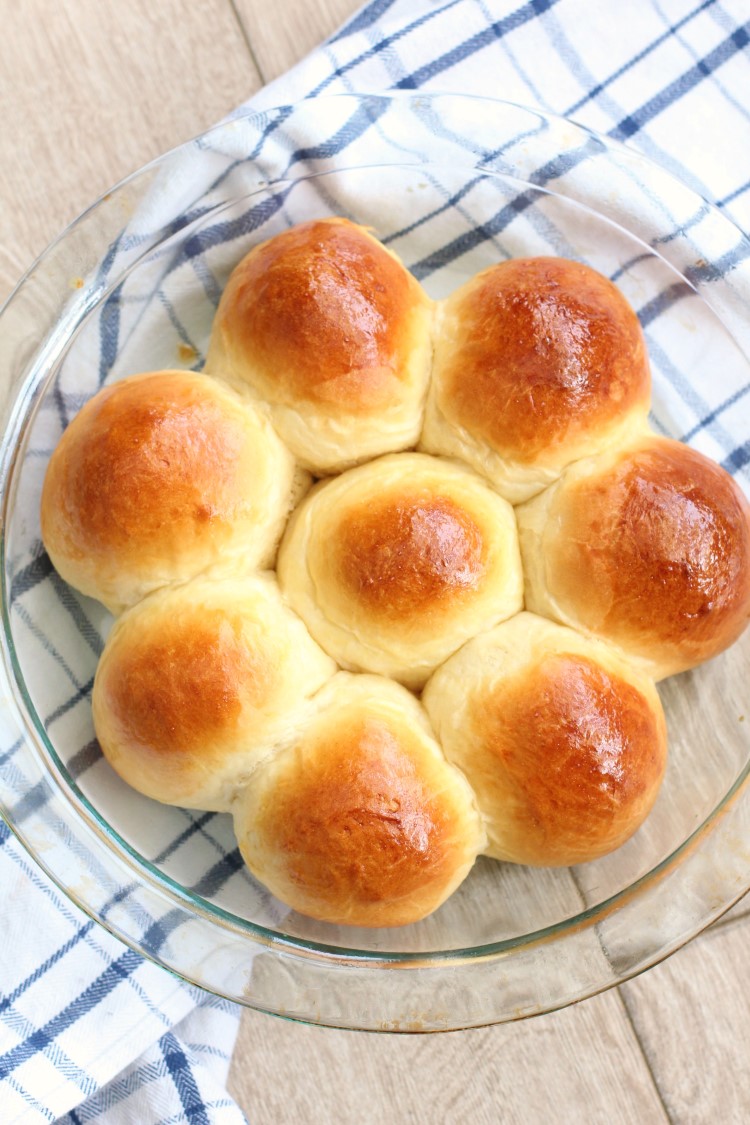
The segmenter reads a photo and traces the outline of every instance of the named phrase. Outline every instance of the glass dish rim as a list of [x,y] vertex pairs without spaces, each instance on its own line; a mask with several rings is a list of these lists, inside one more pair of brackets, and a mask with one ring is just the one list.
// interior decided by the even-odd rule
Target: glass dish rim
[[[63,784],[57,774],[68,775],[27,694],[10,629],[8,593],[4,580],[0,592],[3,627],[2,647],[6,674],[11,687],[19,688],[23,702],[21,711],[27,735],[30,729],[37,743],[35,750],[47,762],[51,759],[56,772],[50,776],[57,792],[80,814],[82,805],[88,815],[82,817],[88,829],[104,836],[131,871],[148,874],[154,890],[189,909],[195,909],[221,927],[242,931],[265,946],[346,962],[355,961],[377,967],[411,965],[439,967],[460,960],[478,961],[496,958],[583,926],[592,925],[643,886],[661,878],[741,794],[750,778],[750,760],[706,819],[667,856],[632,883],[602,901],[560,921],[516,937],[482,945],[418,953],[362,950],[298,938],[244,919],[191,892],[156,867],[118,834],[82,793],[72,777]],[[694,197],[750,248],[750,240],[729,216],[648,157],[577,122],[531,106],[475,94],[406,92],[387,94],[333,94],[263,109],[245,109],[143,165],[91,203],[46,247],[25,272],[0,310],[1,318],[25,283],[50,253],[65,241],[69,233],[118,191],[224,129],[231,121],[251,121],[322,102],[437,103],[450,100],[518,110],[542,122],[553,121],[597,142],[603,149],[626,153],[628,159],[654,171]],[[27,409],[19,425],[10,423],[3,442],[0,475],[3,511],[5,515],[16,450],[31,416]],[[45,867],[10,820],[10,829],[66,895],[71,895],[62,881]],[[499,175],[467,151],[466,167],[487,175]],[[415,162],[406,160],[387,163],[375,162],[374,167],[415,167]],[[19,410],[26,386],[11,404],[11,416]],[[544,193],[548,190],[518,176],[518,182]],[[5,563],[5,521],[0,542],[0,560]],[[716,917],[731,907],[736,898],[717,908]],[[290,180],[268,181],[258,192]],[[588,205],[566,195],[566,200],[591,211]],[[92,916],[107,929],[113,928],[93,911]],[[654,954],[654,962],[669,954],[661,949]],[[361,163],[336,170],[343,171],[367,167]],[[132,939],[122,938],[135,949],[139,947]],[[296,180],[329,174],[322,171]],[[9,431],[14,440],[11,446],[7,441]],[[712,310],[723,324],[721,313]]]

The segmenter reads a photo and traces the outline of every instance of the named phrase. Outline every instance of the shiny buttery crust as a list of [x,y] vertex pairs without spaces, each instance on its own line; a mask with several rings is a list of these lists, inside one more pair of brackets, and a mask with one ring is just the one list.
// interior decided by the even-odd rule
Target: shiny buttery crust
[[651,383],[645,343],[636,314],[614,284],[588,266],[561,258],[538,257],[501,262],[477,275],[440,304],[435,339],[434,369],[420,448],[431,453],[458,456],[486,476],[511,503],[523,502],[554,480],[568,463],[624,441],[632,432],[645,428],[650,403]]
[[235,829],[242,855],[254,875],[292,908],[323,921],[362,926],[395,926],[416,922],[437,908],[462,882],[486,840],[473,793],[460,773],[446,762],[417,701],[401,686],[378,677],[339,674],[321,691],[316,702],[316,716],[293,746],[262,765],[234,805]]
[[657,680],[689,668],[716,656],[736,640],[750,619],[750,506],[737,485],[719,465],[682,443],[649,434],[632,446],[574,465],[557,484],[517,510],[524,564],[527,608],[612,642]]
[[284,605],[274,579],[261,575],[243,578],[199,578],[180,586],[156,592],[119,618],[109,636],[96,673],[93,695],[93,723],[104,755],[119,775],[135,789],[161,802],[193,808],[225,810],[238,787],[246,784],[256,766],[279,745],[290,739],[306,717],[310,697],[335,673],[335,663],[315,644],[298,618]]
[[234,270],[225,289],[215,318],[206,369],[248,389],[270,406],[274,426],[302,465],[319,475],[334,472],[377,455],[414,446],[420,433],[431,357],[432,302],[401,262],[365,229],[341,218],[302,223],[253,248]]
[[511,507],[468,468],[420,454],[392,454],[318,485],[295,511],[280,547],[277,568],[282,591],[318,641],[344,667],[392,676],[412,688],[419,688],[434,668],[479,630],[511,616],[521,608],[523,584],[515,521]]
[[[215,318],[205,376],[171,370],[132,377],[101,390],[75,417],[50,460],[42,497],[42,535],[51,559],[64,580],[119,613],[100,660],[93,689],[93,721],[104,755],[126,783],[160,802],[231,812],[242,855],[253,873],[288,906],[326,922],[367,926],[409,925],[430,913],[462,882],[479,853],[527,865],[570,865],[597,859],[623,844],[643,822],[658,793],[666,763],[666,724],[653,680],[706,660],[736,640],[750,616],[750,506],[729,476],[699,453],[647,433],[650,381],[643,336],[634,313],[614,284],[582,264],[549,257],[506,262],[483,272],[436,306],[395,256],[365,230],[341,218],[303,223],[254,248],[233,271]],[[311,482],[309,472],[341,475],[321,482],[298,504]]]
[[486,823],[491,857],[536,866],[574,865],[596,859],[622,845],[644,821],[658,793],[666,765],[666,724],[654,683],[606,645],[526,612],[471,641],[435,673],[425,688],[422,700],[448,759],[461,768],[475,792]]
[[258,411],[215,380],[180,370],[136,375],[101,389],[81,410],[66,429],[49,462],[41,499],[41,535],[56,570],[73,586],[118,613],[156,588],[192,577],[212,565],[240,556],[245,567],[270,565],[297,486],[293,458]]

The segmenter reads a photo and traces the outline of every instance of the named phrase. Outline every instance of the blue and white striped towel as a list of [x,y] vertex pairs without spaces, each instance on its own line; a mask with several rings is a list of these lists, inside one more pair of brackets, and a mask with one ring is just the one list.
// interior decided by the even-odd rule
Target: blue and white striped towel
[[[746,0],[637,0],[627,3],[594,3],[584,0],[373,0],[324,46],[253,99],[252,107],[265,108],[320,94],[420,89],[480,94],[531,105],[566,116],[640,150],[728,212],[741,228],[750,232],[750,25]],[[0,1122],[5,1125],[54,1121],[120,1123],[238,1123],[244,1117],[225,1092],[225,1082],[240,1010],[180,982],[124,946],[70,904],[34,865],[5,826],[0,823],[0,883],[3,887],[0,956]],[[746,473],[750,460],[750,441],[724,451],[729,468]],[[750,389],[741,386],[728,401],[710,403],[711,423]],[[0,733],[0,769],[11,769],[13,749]],[[706,414],[694,418],[693,435],[709,420]]]

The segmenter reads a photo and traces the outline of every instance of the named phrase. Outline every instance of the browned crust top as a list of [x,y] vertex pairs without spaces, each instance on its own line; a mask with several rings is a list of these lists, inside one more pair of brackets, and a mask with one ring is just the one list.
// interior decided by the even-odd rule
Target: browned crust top
[[347,903],[362,906],[393,902],[415,895],[429,895],[433,883],[445,883],[467,858],[465,849],[456,846],[466,833],[458,807],[442,775],[447,767],[430,764],[421,770],[419,758],[425,755],[408,731],[394,731],[389,723],[371,715],[334,726],[319,744],[309,744],[301,768],[295,761],[269,796],[255,826],[268,849],[283,858],[288,879],[306,890],[305,894],[339,909]]
[[549,448],[585,436],[587,431],[612,422],[640,403],[645,416],[650,394],[650,376],[644,340],[637,317],[619,290],[609,280],[583,264],[557,258],[540,257],[507,261],[485,271],[450,303],[460,321],[457,340],[446,341],[441,398],[449,417],[488,442],[500,454],[528,463]]
[[174,373],[123,381],[104,389],[82,409],[63,435],[50,466],[43,496],[43,533],[51,524],[64,536],[70,556],[100,555],[112,551],[124,558],[170,541],[183,546],[207,535],[222,534],[251,503],[239,468],[248,442],[239,419],[226,413],[210,389]]
[[547,656],[526,673],[497,688],[487,700],[477,702],[474,724],[478,740],[491,762],[482,773],[500,805],[511,793],[517,821],[515,833],[524,851],[524,862],[548,864],[582,862],[618,847],[637,827],[649,809],[663,775],[666,759],[666,734],[663,716],[632,684],[583,656],[563,653]]
[[145,628],[131,628],[109,655],[102,690],[107,712],[107,725],[118,731],[118,744],[157,760],[175,758],[187,762],[194,760],[199,771],[207,769],[221,740],[230,740],[237,733],[244,708],[262,708],[273,690],[275,666],[273,651],[251,650],[243,633],[243,623],[225,608],[200,605],[192,609],[182,607],[177,618],[162,615]]
[[364,230],[344,220],[304,222],[252,250],[233,272],[217,313],[217,326],[239,367],[257,368],[285,401],[344,407],[351,411],[372,411],[386,404],[406,370],[405,360],[413,344],[411,312],[427,300],[407,270]]
[[719,465],[681,443],[655,439],[646,446],[623,456],[609,471],[587,477],[562,490],[554,516],[561,516],[550,571],[555,596],[582,616],[585,625],[612,637],[695,649],[695,658],[704,659],[736,638],[750,617],[750,507],[734,481]]
[[331,543],[332,565],[343,587],[355,601],[380,618],[395,619],[421,614],[432,608],[452,606],[476,590],[486,572],[486,543],[482,530],[472,515],[452,499],[439,493],[411,492],[405,486],[395,494],[349,510],[341,518],[335,540]]

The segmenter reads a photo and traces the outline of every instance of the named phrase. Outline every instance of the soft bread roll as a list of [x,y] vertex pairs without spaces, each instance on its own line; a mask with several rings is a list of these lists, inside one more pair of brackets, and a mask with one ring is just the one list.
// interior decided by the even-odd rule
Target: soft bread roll
[[512,504],[523,502],[555,479],[564,467],[575,460],[624,441],[629,433],[645,427],[650,401],[650,376],[645,343],[636,315],[616,286],[588,266],[566,259],[543,257],[505,261],[480,273],[440,304],[435,340],[434,370],[420,447],[427,452],[459,456],[488,478]]
[[135,789],[163,803],[212,810],[225,810],[236,788],[246,782],[253,769],[303,721],[308,700],[333,673],[336,666],[311,639],[301,621],[284,605],[273,578],[264,575],[249,578],[199,578],[180,586],[158,591],[118,618],[107,642],[96,673],[93,694],[93,721],[102,752],[119,775]]
[[517,510],[526,582],[526,603],[528,609],[608,639],[658,679],[702,663],[735,642],[750,618],[750,506],[737,485],[719,465],[681,443],[651,435],[624,449],[575,464],[556,485]]
[[436,909],[462,882],[486,840],[472,791],[461,774],[447,763],[431,733],[420,705],[403,687],[377,677],[339,674],[321,691],[315,702],[316,717],[291,747],[263,764],[234,803],[235,829],[242,855],[254,875],[287,905],[314,918],[334,923],[367,926],[397,926],[417,921]]
[[247,388],[270,405],[274,426],[302,464],[317,474],[330,473],[383,453],[415,446],[420,432],[431,356],[432,303],[401,262],[366,230],[341,218],[302,223],[254,248],[233,271],[217,310],[207,360],[207,369]]
[[344,666],[392,676],[413,688],[419,688],[433,669],[477,631],[505,619],[521,609],[523,584],[513,509],[467,468],[421,454],[392,454],[318,485],[295,511],[280,547],[277,568],[282,590],[320,644]]
[[436,672],[425,688],[423,702],[447,757],[461,769],[474,789],[487,826],[491,857],[534,866],[572,865],[596,859],[621,846],[643,822],[657,795],[666,766],[666,725],[659,698],[651,680],[634,668],[609,647],[528,613],[523,613],[468,643]]
[[104,388],[86,404],[65,431],[50,460],[42,492],[41,523],[43,542],[56,569],[75,589],[98,599],[116,614],[155,588],[194,576],[220,560],[240,556],[245,567],[270,565],[297,487],[294,460],[262,415],[227,388],[205,376],[180,371],[167,371],[134,376]]

